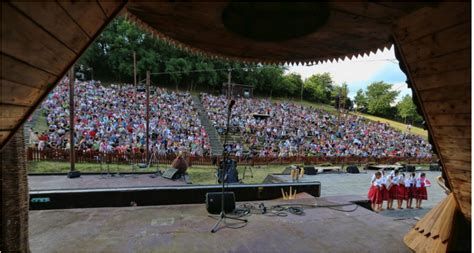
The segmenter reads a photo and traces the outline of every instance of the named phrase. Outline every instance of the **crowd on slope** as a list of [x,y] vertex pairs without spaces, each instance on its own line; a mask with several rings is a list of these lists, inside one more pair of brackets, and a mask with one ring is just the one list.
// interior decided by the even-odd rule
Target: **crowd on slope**
[[[106,86],[93,81],[87,82],[75,82],[75,142],[78,150],[95,150],[103,152],[115,152],[119,153],[132,152],[143,152],[146,147],[146,92],[131,85],[114,85]],[[151,85],[150,90],[150,148],[161,155],[174,154],[185,151],[192,155],[200,156],[208,154],[210,146],[207,135],[201,124],[189,93],[168,91]],[[68,80],[64,78],[42,104],[41,108],[47,116],[48,131],[32,137],[37,140],[38,149],[51,148],[69,148],[69,93]]]
[[[230,124],[232,130],[241,136],[241,142],[232,144],[232,152],[239,156],[243,153],[246,148],[254,155],[262,157],[274,157],[307,156],[317,155],[324,156],[392,157],[414,157],[423,158],[432,157],[431,145],[424,139],[416,135],[401,132],[392,128],[387,124],[370,121],[358,116],[350,114],[332,114],[322,110],[286,102],[274,103],[267,99],[256,99],[238,98],[233,109]],[[204,107],[207,111],[208,116],[220,133],[224,132],[226,121],[226,110],[228,101],[225,96],[215,96],[202,93],[201,98]],[[261,114],[268,115],[268,117],[255,116]]]

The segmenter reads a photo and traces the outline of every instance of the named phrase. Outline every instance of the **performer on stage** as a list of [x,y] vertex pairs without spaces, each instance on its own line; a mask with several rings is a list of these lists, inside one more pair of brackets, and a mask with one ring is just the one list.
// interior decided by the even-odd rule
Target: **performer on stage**
[[398,187],[398,172],[397,170],[392,170],[387,178],[387,184],[386,182],[388,194],[387,205],[387,210],[394,210],[393,205],[394,198],[395,199],[397,199]]
[[414,172],[410,174],[410,176],[405,179],[405,198],[407,202],[407,209],[412,209],[412,201],[414,197],[415,186],[414,184],[415,174]]
[[[388,175],[385,175],[383,168],[381,171],[381,186],[380,190],[381,194],[382,202],[385,201],[387,201],[387,209],[389,209],[389,191],[387,190],[387,186],[390,182],[389,181]],[[379,210],[383,210],[382,208]]]
[[400,173],[402,174],[398,176],[398,182],[397,201],[397,208],[399,209],[403,209],[402,204],[403,206],[403,200],[406,199],[406,193],[405,180],[405,175],[404,173]]
[[425,177],[425,173],[421,173],[419,177],[417,177],[415,181],[416,193],[416,197],[415,195],[416,201],[416,208],[417,208],[421,209],[422,207],[421,206],[422,200],[427,200],[428,198],[427,191],[426,187],[430,187],[431,186],[431,182]]
[[383,178],[381,172],[377,171],[372,177],[371,181],[371,185],[368,192],[368,197],[371,203],[371,207],[373,211],[378,212],[382,210],[382,203],[383,201],[381,189],[382,189],[382,182]]

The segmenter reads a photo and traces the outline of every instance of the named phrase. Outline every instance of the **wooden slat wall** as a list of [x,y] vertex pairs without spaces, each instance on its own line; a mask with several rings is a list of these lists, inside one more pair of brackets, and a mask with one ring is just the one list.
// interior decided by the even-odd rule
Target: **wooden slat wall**
[[450,185],[461,210],[467,219],[471,220],[471,59],[471,22],[470,3],[457,3],[442,3],[435,7],[427,7],[419,10],[397,21],[394,30],[395,41],[404,63],[416,97],[423,112],[443,166],[449,180]]
[[2,14],[1,35],[2,39],[1,56],[1,63],[0,130],[0,149],[4,146],[7,140],[18,127],[23,123],[82,53],[105,26],[124,6],[126,1],[63,1],[55,2],[51,1],[41,2],[2,2]]

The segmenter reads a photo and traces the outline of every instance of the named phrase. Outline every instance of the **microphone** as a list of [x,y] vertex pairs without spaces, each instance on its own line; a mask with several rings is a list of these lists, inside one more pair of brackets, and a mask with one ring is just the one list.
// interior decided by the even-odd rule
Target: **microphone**
[[228,109],[229,107],[229,110],[234,106],[235,102],[236,101],[232,99],[230,102]]

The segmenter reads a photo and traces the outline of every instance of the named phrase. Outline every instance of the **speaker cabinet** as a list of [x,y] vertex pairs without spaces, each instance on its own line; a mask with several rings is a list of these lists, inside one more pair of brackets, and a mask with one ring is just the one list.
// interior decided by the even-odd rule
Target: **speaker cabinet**
[[305,166],[304,169],[304,174],[309,175],[317,175],[317,171],[314,166]]
[[79,178],[81,175],[80,171],[69,171],[67,177],[70,178]]
[[165,178],[169,179],[174,180],[178,179],[180,176],[180,174],[179,174],[177,169],[171,168],[167,169],[162,175],[163,178]]
[[[206,193],[206,208],[208,213],[213,214],[218,214],[222,211],[221,210],[222,192],[208,192],[210,193]],[[224,211],[227,213],[233,212],[235,209],[235,196],[233,192],[224,192]]]

